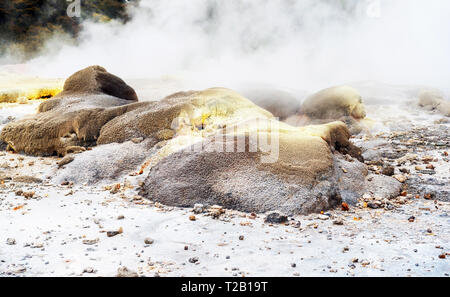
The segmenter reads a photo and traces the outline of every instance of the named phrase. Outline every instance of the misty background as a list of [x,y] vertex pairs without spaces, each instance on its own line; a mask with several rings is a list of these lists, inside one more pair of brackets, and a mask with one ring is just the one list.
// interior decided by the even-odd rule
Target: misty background
[[[66,77],[86,66],[98,64],[117,75],[127,79],[169,77],[199,81],[207,87],[216,86],[232,87],[238,83],[261,83],[310,91],[334,85],[357,81],[376,81],[394,84],[425,85],[450,91],[450,1],[446,0],[216,0],[183,0],[97,1],[81,0],[81,18],[69,18],[64,11],[71,2],[54,1],[33,1],[42,5],[32,18],[25,17],[21,24],[18,11],[13,10],[17,18],[14,29],[34,25],[47,28],[41,37],[33,28],[16,36],[10,27],[2,26],[1,34],[2,46],[0,61],[2,65],[21,63],[25,65],[20,70],[30,74],[48,77]],[[2,3],[0,14],[6,9]],[[60,15],[50,14],[56,10]],[[56,9],[51,3],[59,5]]]

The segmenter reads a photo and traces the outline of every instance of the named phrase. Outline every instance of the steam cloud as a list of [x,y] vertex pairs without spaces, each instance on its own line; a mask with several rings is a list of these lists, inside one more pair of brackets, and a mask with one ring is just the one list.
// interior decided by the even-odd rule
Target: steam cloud
[[[352,81],[372,80],[391,83],[427,85],[450,90],[450,0],[438,0],[376,0],[213,0],[141,0],[140,6],[131,10],[132,20],[125,25],[117,23],[86,23],[80,45],[64,45],[56,37],[47,44],[48,54],[28,62],[27,69],[34,74],[65,77],[86,66],[96,64],[104,66],[110,71],[125,78],[148,78],[166,75],[178,75],[205,82],[208,87],[215,86],[231,87],[238,82],[255,82],[306,90],[311,90]],[[370,10],[374,5],[380,8],[379,17]]]

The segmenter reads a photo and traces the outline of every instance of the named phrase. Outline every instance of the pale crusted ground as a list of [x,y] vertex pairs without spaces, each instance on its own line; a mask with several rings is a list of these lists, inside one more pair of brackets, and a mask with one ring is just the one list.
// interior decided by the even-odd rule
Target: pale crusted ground
[[[70,189],[66,186],[32,186],[16,185],[15,189],[36,192],[31,200],[14,194],[8,181],[0,197],[0,275],[81,275],[114,276],[119,267],[125,266],[141,275],[152,276],[157,273],[162,276],[310,276],[317,275],[392,276],[447,276],[450,271],[448,259],[439,259],[439,255],[449,252],[450,228],[449,203],[415,199],[390,211],[352,208],[349,212],[338,210],[321,215],[312,215],[293,218],[288,225],[270,225],[263,222],[263,216],[254,217],[228,210],[217,219],[207,214],[195,214],[195,222],[188,219],[193,214],[190,209],[175,209],[151,205],[142,200],[131,201],[135,196],[90,189]],[[123,233],[110,238],[105,231],[115,231],[121,228]],[[7,245],[7,238],[14,238],[15,245]],[[149,237],[155,241],[148,246],[144,240]],[[335,225],[336,220],[341,220],[344,225]],[[407,221],[411,216],[415,216],[415,222]],[[96,273],[82,273],[91,269]]]
[[[362,200],[358,207],[351,207],[349,211],[336,210],[324,213],[291,218],[287,224],[273,225],[264,223],[264,215],[255,216],[227,210],[215,219],[208,210],[200,214],[194,214],[191,209],[171,208],[153,204],[136,196],[137,185],[144,179],[145,174],[118,180],[121,189],[97,187],[73,187],[69,185],[53,185],[49,182],[57,170],[57,158],[36,158],[4,152],[0,154],[0,174],[3,182],[0,186],[0,275],[35,276],[115,276],[118,268],[125,266],[141,275],[150,276],[310,276],[448,276],[450,272],[450,203],[425,199],[422,194],[417,198],[412,192],[377,209],[366,207]],[[385,134],[368,133],[362,139],[355,139],[355,143],[371,140],[388,142],[401,141],[392,132],[409,130],[412,125],[434,127],[447,124],[432,124],[439,117],[421,114],[400,116],[397,107],[373,108],[370,118],[377,118],[372,128]],[[418,177],[415,166],[428,166],[423,161],[423,156],[432,155],[436,173],[433,177],[442,184],[432,190],[447,190],[450,173],[448,159],[443,153],[449,150],[448,145],[434,147],[406,146],[418,157],[396,167],[401,154],[384,158],[386,164],[395,166],[395,173],[413,179]],[[122,227],[123,232],[112,237],[107,237],[107,231],[119,231]],[[369,165],[372,172],[381,171],[381,166]],[[410,175],[399,172],[402,166],[410,169]],[[2,116],[17,112],[2,110]],[[43,180],[30,180],[27,176],[39,177]],[[152,244],[145,244],[145,238],[154,240]],[[384,150],[375,145],[375,151]],[[189,220],[193,214],[196,220]]]

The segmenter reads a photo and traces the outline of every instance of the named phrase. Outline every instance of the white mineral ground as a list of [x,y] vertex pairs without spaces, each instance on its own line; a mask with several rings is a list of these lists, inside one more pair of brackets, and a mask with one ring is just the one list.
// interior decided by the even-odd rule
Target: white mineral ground
[[[193,214],[193,210],[161,206],[136,196],[138,183],[147,175],[129,176],[117,181],[122,186],[115,191],[110,188],[51,184],[50,180],[58,170],[57,157],[43,158],[0,152],[0,174],[14,178],[0,185],[0,276],[116,276],[118,268],[124,266],[142,276],[404,276],[449,276],[450,270],[450,202],[427,200],[421,195],[418,199],[412,194],[392,202],[392,210],[366,208],[362,206],[350,207],[349,212],[338,209],[327,212],[323,215],[294,216],[286,225],[271,225],[264,222],[264,214],[254,217],[249,214],[227,210],[216,219],[206,213]],[[450,128],[448,123],[436,122],[444,117],[417,109],[405,88],[371,83],[352,84],[359,89],[365,98],[368,113],[366,123],[369,129],[354,140],[357,145],[375,138],[391,142],[391,133],[423,127],[434,130]],[[450,165],[443,152],[449,149],[448,146],[425,149],[413,146],[407,148],[418,155],[418,164],[424,166],[420,161],[426,154],[437,158],[432,163],[436,169],[436,177],[444,181],[444,190],[449,190]],[[4,124],[9,116],[17,118],[33,113],[39,102],[31,101],[27,104],[4,104],[0,110],[0,123]],[[29,176],[41,178],[41,183],[26,184],[13,180],[18,176]],[[112,237],[107,237],[107,231],[118,231],[121,227],[124,232]],[[155,88],[145,90],[164,96],[166,91]],[[18,195],[17,191],[34,192],[31,198]],[[166,86],[175,89],[181,87],[168,79]],[[146,237],[153,239],[153,244],[145,244]],[[414,175],[414,164],[407,166]],[[138,94],[145,91],[136,87]],[[189,219],[194,214],[196,221]],[[414,215],[415,221],[408,221]]]

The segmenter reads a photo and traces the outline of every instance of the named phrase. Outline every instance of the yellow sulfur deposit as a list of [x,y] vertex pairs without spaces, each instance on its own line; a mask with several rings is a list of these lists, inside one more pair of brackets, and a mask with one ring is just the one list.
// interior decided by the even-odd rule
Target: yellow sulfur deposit
[[0,102],[9,103],[14,103],[16,102],[23,103],[27,100],[47,99],[56,95],[62,91],[64,80],[60,79],[45,79],[14,74],[0,74]]

